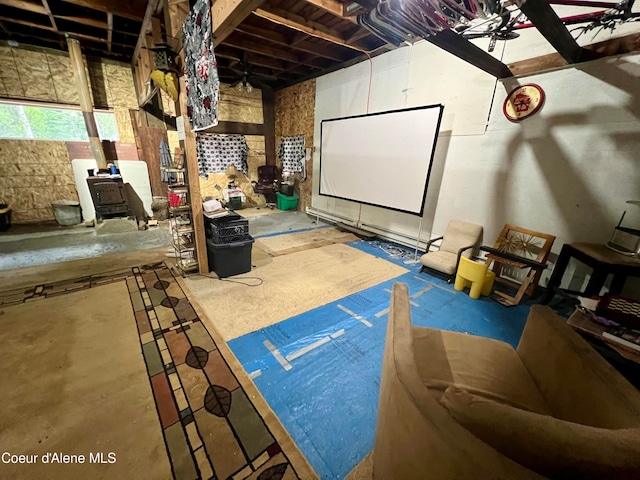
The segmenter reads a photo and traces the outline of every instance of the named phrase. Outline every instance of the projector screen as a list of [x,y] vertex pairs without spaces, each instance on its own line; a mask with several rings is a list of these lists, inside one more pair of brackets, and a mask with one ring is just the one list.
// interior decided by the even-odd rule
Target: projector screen
[[323,120],[321,126],[320,175],[320,195],[328,196],[391,209],[422,216],[428,183],[444,105],[431,105],[422,107],[357,116]]

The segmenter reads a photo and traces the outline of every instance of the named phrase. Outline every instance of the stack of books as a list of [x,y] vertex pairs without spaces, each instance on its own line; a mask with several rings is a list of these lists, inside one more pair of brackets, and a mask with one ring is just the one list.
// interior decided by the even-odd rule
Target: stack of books
[[640,331],[625,327],[620,326],[618,327],[613,327],[602,334],[603,338],[608,340],[624,348],[630,349],[635,352],[640,353]]

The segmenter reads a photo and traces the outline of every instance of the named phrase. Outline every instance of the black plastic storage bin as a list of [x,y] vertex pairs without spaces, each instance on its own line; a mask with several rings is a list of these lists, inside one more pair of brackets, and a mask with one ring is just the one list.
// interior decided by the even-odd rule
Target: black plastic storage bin
[[251,251],[254,240],[250,235],[246,235],[245,239],[240,241],[229,243],[214,243],[211,239],[207,239],[207,248],[209,269],[214,272],[221,278],[237,275],[251,271]]
[[227,216],[211,219],[205,216],[206,237],[217,244],[237,242],[244,240],[249,234],[249,227],[247,219],[243,219],[240,215],[235,214],[231,214]]
[[0,231],[8,231],[11,226],[11,217],[12,211],[10,207],[6,204],[0,204]]
[[288,196],[293,196],[295,192],[294,191],[294,185],[291,184],[281,183],[279,187],[279,190],[281,194]]

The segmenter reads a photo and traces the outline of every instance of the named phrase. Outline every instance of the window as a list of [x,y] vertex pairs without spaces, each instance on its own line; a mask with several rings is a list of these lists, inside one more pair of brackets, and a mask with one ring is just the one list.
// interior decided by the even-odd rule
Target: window
[[[89,141],[82,113],[78,108],[60,108],[30,104],[0,103],[0,138],[12,139],[57,140],[64,141]],[[114,114],[110,112],[94,112],[94,117],[96,121],[99,137],[103,140],[119,140],[118,132]]]

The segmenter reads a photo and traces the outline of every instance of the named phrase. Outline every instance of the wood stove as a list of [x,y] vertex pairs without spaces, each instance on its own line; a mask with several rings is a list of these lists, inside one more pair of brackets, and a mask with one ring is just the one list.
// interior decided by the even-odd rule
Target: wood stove
[[94,206],[96,215],[96,222],[101,222],[104,218],[123,217],[128,217],[132,215],[127,198],[126,190],[121,175],[109,175],[107,176],[91,176],[87,178],[88,185]]

